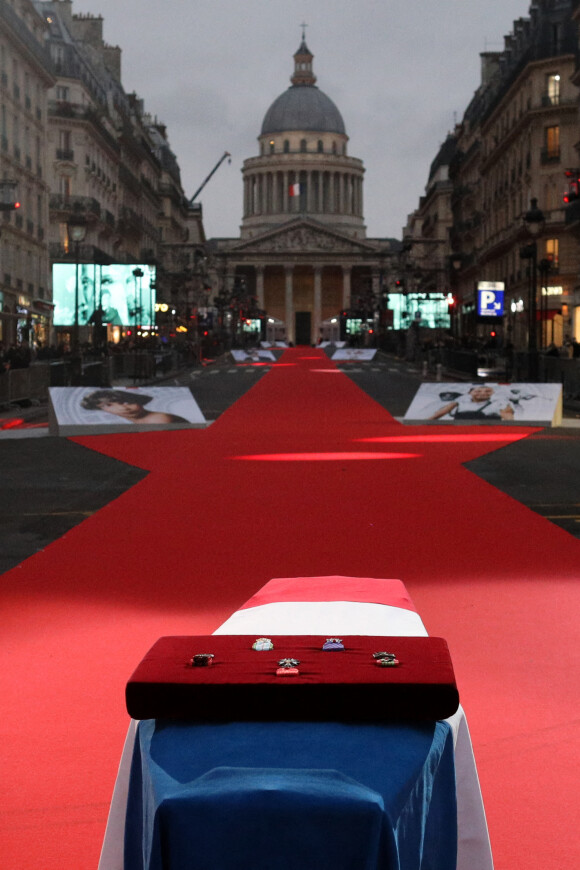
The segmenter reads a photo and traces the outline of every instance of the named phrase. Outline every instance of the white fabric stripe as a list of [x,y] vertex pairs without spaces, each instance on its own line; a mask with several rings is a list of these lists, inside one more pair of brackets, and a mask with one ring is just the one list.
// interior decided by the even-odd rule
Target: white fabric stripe
[[329,636],[339,635],[427,636],[427,632],[418,614],[414,611],[388,605],[345,601],[298,602],[271,603],[237,611],[213,633],[237,635],[252,634],[324,635]]

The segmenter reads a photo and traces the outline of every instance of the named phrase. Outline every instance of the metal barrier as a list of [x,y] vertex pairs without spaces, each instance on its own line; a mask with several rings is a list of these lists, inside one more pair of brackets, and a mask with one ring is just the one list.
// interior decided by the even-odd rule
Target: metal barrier
[[477,378],[478,364],[478,354],[472,351],[450,349],[444,348],[442,352],[444,368],[448,369],[466,374],[473,378]]
[[49,365],[40,364],[21,369],[12,369],[0,375],[0,405],[9,405],[21,402],[46,400],[50,379]]
[[542,356],[540,359],[540,372],[541,380],[551,382],[557,382],[562,383],[564,398],[580,400],[580,359],[574,358],[560,358],[548,356]]
[[12,369],[0,374],[0,407],[31,401],[47,401],[49,387],[66,387],[76,385],[85,386],[108,387],[117,381],[132,379],[135,383],[145,381],[154,381],[156,377],[161,378],[184,365],[176,352],[158,353],[139,352],[138,353],[112,354],[104,358],[84,359],[81,372],[79,372],[80,360],[62,359],[34,363],[27,368],[19,369]]

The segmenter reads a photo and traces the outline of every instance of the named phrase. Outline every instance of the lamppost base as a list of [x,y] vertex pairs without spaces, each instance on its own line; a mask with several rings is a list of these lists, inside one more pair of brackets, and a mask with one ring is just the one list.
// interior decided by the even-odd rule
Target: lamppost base
[[78,354],[73,354],[70,359],[71,369],[71,386],[80,386],[82,381],[82,357]]
[[530,350],[528,354],[528,379],[530,383],[534,383],[538,382],[539,378],[539,354],[537,350]]

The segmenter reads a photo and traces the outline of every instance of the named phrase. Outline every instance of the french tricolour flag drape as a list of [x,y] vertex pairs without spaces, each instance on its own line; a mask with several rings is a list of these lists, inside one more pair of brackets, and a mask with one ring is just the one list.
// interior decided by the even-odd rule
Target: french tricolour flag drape
[[[427,631],[403,583],[397,579],[360,578],[360,577],[337,576],[278,578],[270,580],[221,625],[213,634],[266,636],[280,634],[339,636],[343,635],[406,636],[427,636]],[[468,727],[462,707],[447,721],[454,733],[455,752],[458,837],[457,870],[494,870],[484,810]],[[121,760],[98,870],[122,870],[125,818],[130,775],[137,724],[132,720]]]
[[301,191],[301,186],[298,182],[289,186],[289,195],[292,196],[299,196]]

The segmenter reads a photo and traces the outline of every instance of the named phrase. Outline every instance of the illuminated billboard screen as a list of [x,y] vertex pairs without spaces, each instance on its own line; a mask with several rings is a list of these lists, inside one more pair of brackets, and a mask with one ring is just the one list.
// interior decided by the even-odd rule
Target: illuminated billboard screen
[[[124,264],[101,265],[81,263],[78,267],[78,325],[91,325],[98,321],[98,309],[102,309],[102,323],[120,326],[149,327],[155,323],[155,289],[156,267],[148,265]],[[76,267],[74,263],[54,263],[53,268],[53,282],[54,322],[55,326],[72,326],[75,322]]]

